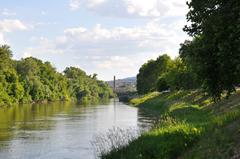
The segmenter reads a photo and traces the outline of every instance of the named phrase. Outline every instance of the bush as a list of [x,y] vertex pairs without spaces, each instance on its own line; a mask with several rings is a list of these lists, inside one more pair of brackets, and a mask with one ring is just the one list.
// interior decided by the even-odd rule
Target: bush
[[165,78],[161,77],[160,77],[157,82],[157,89],[160,93],[161,92],[169,89],[169,86]]

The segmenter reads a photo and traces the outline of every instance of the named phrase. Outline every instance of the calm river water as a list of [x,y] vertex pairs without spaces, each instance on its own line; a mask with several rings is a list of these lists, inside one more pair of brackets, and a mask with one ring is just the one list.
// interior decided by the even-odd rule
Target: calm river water
[[127,128],[133,127],[140,128],[147,127],[151,121],[147,114],[135,108],[113,100],[107,104],[91,105],[87,106],[69,103],[57,103],[37,105],[27,105],[15,106],[8,108],[0,108],[0,159],[94,159],[94,151],[91,142],[98,133],[103,133],[114,127]]

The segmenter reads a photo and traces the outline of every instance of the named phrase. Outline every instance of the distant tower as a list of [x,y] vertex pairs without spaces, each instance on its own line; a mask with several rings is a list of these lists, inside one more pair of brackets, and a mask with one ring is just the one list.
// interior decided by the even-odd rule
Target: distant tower
[[113,86],[114,90],[115,93],[116,91],[116,76],[114,76]]

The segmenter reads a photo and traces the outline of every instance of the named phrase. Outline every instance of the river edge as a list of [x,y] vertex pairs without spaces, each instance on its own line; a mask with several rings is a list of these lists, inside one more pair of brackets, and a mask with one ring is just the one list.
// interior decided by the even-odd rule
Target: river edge
[[113,99],[114,99],[114,97],[104,98],[96,97],[96,98],[89,100],[91,99],[87,100],[81,100],[73,99],[73,98],[69,100],[62,99],[56,100],[48,100],[46,99],[42,100],[38,100],[26,102],[22,102],[9,104],[0,105],[0,109],[3,108],[8,108],[13,106],[22,105],[27,105],[44,104],[61,103],[71,103],[83,105],[94,105],[108,102]]
[[130,100],[130,104],[155,114],[158,118],[158,124],[151,130],[143,134],[137,139],[133,141],[128,145],[119,149],[112,151],[108,154],[101,156],[101,158],[106,159],[122,158],[127,159],[174,158],[229,158],[240,157],[238,152],[240,148],[239,139],[239,132],[240,128],[239,124],[235,124],[240,120],[240,91],[233,95],[228,99],[224,99],[217,103],[213,103],[211,99],[203,93],[199,91],[181,91],[175,92],[161,94],[156,92],[148,94],[147,95]]

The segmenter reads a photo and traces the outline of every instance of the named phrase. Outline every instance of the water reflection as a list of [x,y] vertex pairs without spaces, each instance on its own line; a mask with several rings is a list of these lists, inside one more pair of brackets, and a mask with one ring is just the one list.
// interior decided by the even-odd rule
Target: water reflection
[[0,111],[0,139],[1,141],[5,140],[9,140],[14,135],[19,135],[15,133],[19,131],[20,130],[48,130],[54,126],[55,121],[50,119],[55,115],[61,112],[70,113],[71,111],[71,107],[70,103],[64,103],[58,102],[60,103],[56,103],[41,105],[25,105],[13,106],[9,108],[1,108]]
[[114,100],[109,103],[103,103],[96,105],[82,105],[70,103],[56,102],[56,103],[36,105],[21,105],[8,108],[0,108],[0,158],[9,159],[17,158],[22,159],[49,158],[53,159],[68,158],[80,158],[89,159],[94,158],[93,150],[90,142],[95,134],[104,132],[113,127],[129,128],[130,127],[147,127],[151,121],[145,112],[138,111],[138,109],[121,103],[116,100]]

